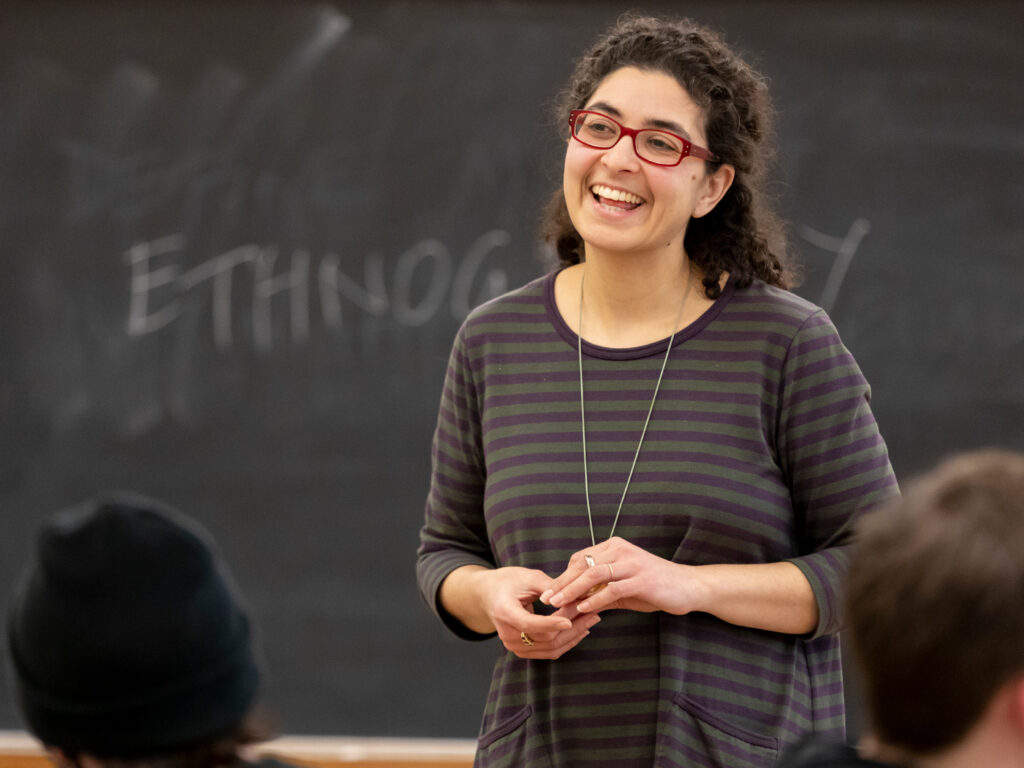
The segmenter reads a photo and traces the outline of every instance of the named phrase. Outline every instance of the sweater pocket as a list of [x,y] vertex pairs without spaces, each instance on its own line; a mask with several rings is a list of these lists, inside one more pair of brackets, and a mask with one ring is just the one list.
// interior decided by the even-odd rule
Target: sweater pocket
[[722,718],[682,693],[676,693],[669,705],[667,714],[659,730],[655,762],[655,768],[670,768],[699,765],[708,768],[771,768],[777,761],[780,746],[777,737],[755,733]]
[[551,764],[547,751],[539,738],[535,737],[531,738],[530,723],[534,708],[529,704],[496,724],[480,736],[473,768],[550,768]]

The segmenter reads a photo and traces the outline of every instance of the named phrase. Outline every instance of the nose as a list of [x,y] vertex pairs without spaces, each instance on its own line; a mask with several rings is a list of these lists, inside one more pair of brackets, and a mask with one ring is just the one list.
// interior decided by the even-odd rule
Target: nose
[[615,145],[603,151],[602,162],[611,170],[636,170],[639,166],[640,160],[635,151],[632,137],[623,134]]

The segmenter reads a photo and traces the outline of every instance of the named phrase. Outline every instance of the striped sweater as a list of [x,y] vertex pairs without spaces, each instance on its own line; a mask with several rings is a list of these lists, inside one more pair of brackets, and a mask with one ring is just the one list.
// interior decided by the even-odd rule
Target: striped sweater
[[[522,660],[500,646],[480,732],[477,766],[644,766],[771,766],[780,750],[809,731],[840,738],[845,719],[838,635],[838,594],[852,521],[862,512],[898,492],[885,447],[869,407],[869,387],[825,312],[791,293],[759,283],[737,290],[730,280],[720,298],[694,324],[677,333],[616,534],[662,557],[686,564],[793,562],[810,580],[821,616],[815,633],[801,637],[739,627],[700,612],[682,616],[609,610],[579,645],[558,660]],[[432,452],[433,466],[417,569],[422,596],[453,632],[468,639],[482,639],[445,612],[436,599],[442,579],[459,565],[524,566],[558,575],[572,553],[591,544],[584,502],[577,340],[554,306],[554,272],[474,310],[458,332],[448,366]],[[608,536],[667,345],[667,340],[634,349],[609,349],[583,343],[589,482],[597,541]]]

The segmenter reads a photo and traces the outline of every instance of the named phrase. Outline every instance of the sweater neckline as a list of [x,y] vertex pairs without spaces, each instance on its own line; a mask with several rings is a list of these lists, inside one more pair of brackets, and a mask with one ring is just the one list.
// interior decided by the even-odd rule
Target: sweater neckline
[[[664,353],[671,337],[667,336],[662,339],[638,347],[618,348],[606,347],[590,343],[584,338],[582,342],[583,353],[589,357],[610,360],[624,360],[641,359]],[[734,277],[730,276],[720,295],[708,309],[692,323],[676,332],[672,347],[676,347],[698,334],[722,312],[731,299],[735,291]],[[558,310],[555,300],[554,287],[557,276],[562,270],[551,271],[545,278],[543,293],[545,308],[549,318],[558,335],[575,350],[578,342],[577,335],[568,325]]]

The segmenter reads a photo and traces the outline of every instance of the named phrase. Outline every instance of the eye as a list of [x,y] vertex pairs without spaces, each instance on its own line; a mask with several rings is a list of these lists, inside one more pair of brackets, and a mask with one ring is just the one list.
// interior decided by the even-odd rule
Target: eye
[[596,113],[583,113],[578,118],[575,127],[575,135],[586,144],[597,147],[608,147],[614,145],[620,134],[619,126],[609,117]]
[[673,135],[659,131],[643,131],[640,137],[645,151],[655,155],[666,157],[672,157],[677,156],[682,153],[683,149],[682,141]]
[[582,128],[585,131],[596,136],[613,134],[617,132],[616,126],[606,119],[589,115],[585,117]]

